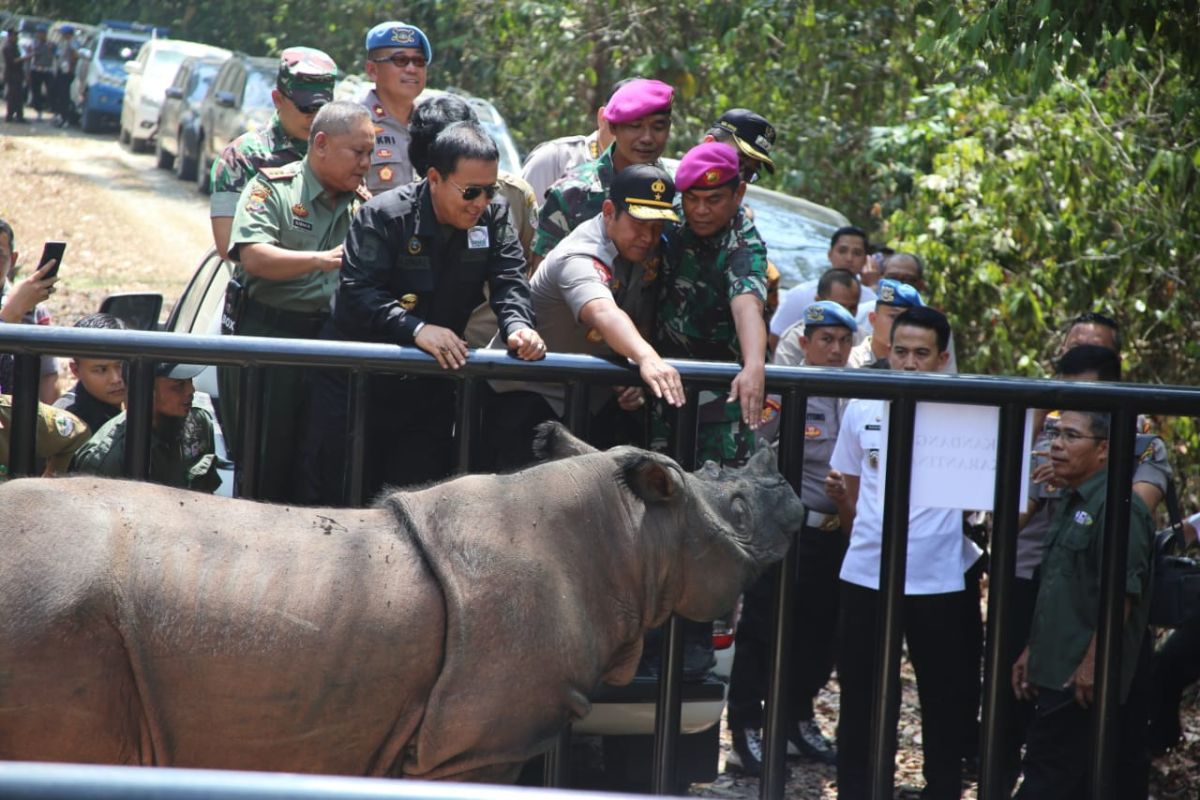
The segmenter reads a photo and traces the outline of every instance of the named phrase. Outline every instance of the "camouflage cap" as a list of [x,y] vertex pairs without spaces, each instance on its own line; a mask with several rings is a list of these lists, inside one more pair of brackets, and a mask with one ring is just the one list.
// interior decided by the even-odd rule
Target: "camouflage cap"
[[286,48],[281,54],[276,87],[301,110],[314,112],[321,106],[332,101],[338,70],[332,58],[322,51],[307,47]]

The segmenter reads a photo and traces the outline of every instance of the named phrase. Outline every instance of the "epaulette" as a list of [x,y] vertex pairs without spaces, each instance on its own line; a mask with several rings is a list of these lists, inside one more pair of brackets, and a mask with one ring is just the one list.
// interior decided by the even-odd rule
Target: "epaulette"
[[373,196],[371,192],[367,189],[365,185],[360,184],[357,188],[356,191],[357,196],[364,202],[370,200]]
[[296,170],[290,170],[285,167],[265,167],[260,170],[260,174],[269,181],[275,181],[294,178],[299,172]]

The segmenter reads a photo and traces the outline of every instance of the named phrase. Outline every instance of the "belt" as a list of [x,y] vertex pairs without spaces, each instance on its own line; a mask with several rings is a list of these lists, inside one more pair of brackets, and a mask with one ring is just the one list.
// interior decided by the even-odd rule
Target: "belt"
[[829,514],[811,510],[807,510],[805,518],[804,526],[818,529],[824,531],[833,531],[840,529],[840,519],[837,513]]
[[246,298],[243,313],[271,326],[300,330],[307,334],[312,326],[323,324],[329,317],[329,312],[305,312],[293,311],[270,306],[250,298]]

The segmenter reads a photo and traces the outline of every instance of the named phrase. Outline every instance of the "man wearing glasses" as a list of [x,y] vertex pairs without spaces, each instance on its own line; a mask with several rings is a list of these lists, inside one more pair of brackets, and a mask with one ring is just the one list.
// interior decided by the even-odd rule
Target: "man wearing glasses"
[[362,101],[371,114],[376,134],[376,144],[366,182],[367,188],[374,194],[409,183],[415,178],[408,156],[410,135],[408,126],[416,99],[426,87],[427,67],[432,58],[432,49],[428,39],[420,28],[398,21],[388,21],[374,26],[366,35],[367,60],[364,68],[375,85]]
[[[457,122],[442,130],[429,148],[427,178],[372,197],[350,224],[330,323],[321,334],[326,339],[375,342],[421,348],[447,370],[462,368],[469,355],[464,333],[471,312],[483,301],[485,284],[498,322],[500,340],[524,360],[542,359],[546,348],[535,329],[522,249],[509,219],[509,205],[496,197],[499,153],[495,143],[478,122]],[[455,382],[445,379],[393,374],[371,376],[367,422],[369,434],[364,477],[366,496],[372,497],[383,485],[404,486],[446,478],[454,467]],[[342,503],[346,473],[347,377],[338,371],[323,371],[314,377],[313,413],[308,430],[315,436],[305,453],[304,491],[309,502]]]

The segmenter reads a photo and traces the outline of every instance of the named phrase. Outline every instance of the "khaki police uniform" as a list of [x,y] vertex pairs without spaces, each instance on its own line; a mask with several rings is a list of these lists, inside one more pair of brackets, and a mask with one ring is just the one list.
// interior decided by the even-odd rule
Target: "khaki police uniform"
[[586,136],[578,135],[557,138],[537,145],[529,154],[523,166],[521,176],[532,188],[539,202],[543,199],[551,186],[579,164],[597,159],[600,154],[598,130]]
[[[353,215],[367,196],[364,190],[341,193],[330,203],[306,159],[282,167],[264,169],[243,191],[235,214],[230,242],[231,257],[239,260],[241,246],[262,242],[295,251],[326,251],[343,243]],[[289,338],[317,338],[329,314],[330,300],[338,279],[338,271],[315,271],[288,280],[276,280],[247,276],[244,302],[235,334]],[[301,428],[306,418],[301,400],[304,396],[302,368],[277,367],[266,370],[262,451],[260,455],[262,500],[293,501]]]
[[371,166],[365,180],[366,187],[374,195],[414,181],[414,171],[408,156],[408,150],[411,137],[408,124],[400,121],[388,114],[376,91],[372,88],[361,102],[370,112],[375,134],[375,146],[371,158]]

